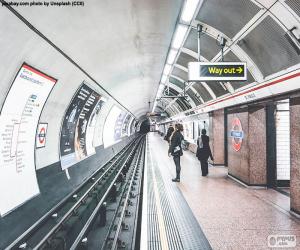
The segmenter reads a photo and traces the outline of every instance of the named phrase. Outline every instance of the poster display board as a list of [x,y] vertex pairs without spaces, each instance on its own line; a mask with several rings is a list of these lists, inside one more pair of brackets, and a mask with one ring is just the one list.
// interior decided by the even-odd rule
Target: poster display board
[[190,142],[194,142],[193,137],[193,122],[188,122],[183,124],[184,132],[183,130],[184,138],[184,139]]
[[115,106],[113,106],[110,111],[106,118],[103,131],[103,136],[104,148],[106,148],[116,143],[118,141],[116,140],[118,137],[118,131],[116,131],[116,124],[119,117],[122,113],[122,111],[119,107]]
[[39,194],[39,190],[35,168],[35,153],[36,135],[38,123],[43,107],[49,95],[57,80],[24,63],[17,74],[7,95],[0,114],[0,143],[1,147],[0,156],[0,209],[1,217],[33,197]]
[[128,113],[126,117],[123,122],[122,129],[122,137],[127,136],[129,136],[128,129],[129,124],[131,119],[131,115]]
[[131,135],[135,132],[133,132],[134,122],[134,117],[132,116],[131,115],[130,120],[128,126],[127,132],[129,137]]
[[41,148],[45,147],[46,143],[46,135],[47,131],[48,123],[39,123],[38,126],[36,137],[36,148]]
[[89,86],[87,84],[83,83],[76,92],[65,114],[61,130],[60,143],[60,152],[61,166],[63,170],[71,166],[89,156],[95,153],[95,149],[93,145],[93,137],[95,129],[95,123],[98,115],[104,103],[103,98]]
[[122,128],[125,118],[127,114],[126,112],[122,111],[117,118],[116,122],[115,120],[114,133],[114,140],[115,142],[119,141],[122,137]]

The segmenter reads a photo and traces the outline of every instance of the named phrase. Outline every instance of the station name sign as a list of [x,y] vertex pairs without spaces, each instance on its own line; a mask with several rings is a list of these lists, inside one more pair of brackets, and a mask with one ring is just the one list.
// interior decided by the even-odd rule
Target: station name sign
[[188,65],[188,69],[189,81],[243,81],[247,80],[247,68],[245,62],[190,62]]

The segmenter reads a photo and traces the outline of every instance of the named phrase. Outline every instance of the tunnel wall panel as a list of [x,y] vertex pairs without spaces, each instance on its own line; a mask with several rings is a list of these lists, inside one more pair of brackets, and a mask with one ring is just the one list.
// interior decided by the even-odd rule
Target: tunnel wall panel
[[[46,141],[46,147],[36,150],[36,169],[39,169],[59,161],[59,138],[61,122],[64,116],[65,110],[79,85],[85,80],[92,85],[99,94],[105,96],[101,88],[89,79],[87,79],[87,76],[46,42],[32,31],[5,8],[0,8],[0,21],[7,24],[0,29],[0,46],[5,49],[0,50],[1,64],[6,66],[0,68],[1,79],[0,90],[0,106],[2,106],[6,95],[15,76],[22,63],[25,62],[52,76],[58,80],[53,90],[46,103],[43,111],[41,115],[40,122],[48,123],[48,127]],[[95,133],[99,139],[95,139],[97,145],[101,144],[101,127]],[[100,120],[107,115],[102,112],[99,118]],[[104,121],[98,121],[100,124]]]

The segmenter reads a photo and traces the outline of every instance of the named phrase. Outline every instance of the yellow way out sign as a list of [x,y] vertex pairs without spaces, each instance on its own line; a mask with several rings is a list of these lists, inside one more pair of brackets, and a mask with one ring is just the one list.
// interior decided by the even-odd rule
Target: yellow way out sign
[[247,80],[247,68],[245,62],[216,62],[212,63],[208,62],[191,62],[188,64],[189,76],[189,81],[243,81]]

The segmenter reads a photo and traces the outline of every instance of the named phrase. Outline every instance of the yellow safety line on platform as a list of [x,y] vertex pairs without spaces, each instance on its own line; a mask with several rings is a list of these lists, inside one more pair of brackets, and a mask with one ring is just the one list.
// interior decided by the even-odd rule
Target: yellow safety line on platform
[[161,246],[162,250],[169,250],[167,238],[166,229],[162,211],[159,192],[157,187],[157,183],[154,169],[153,165],[153,161],[151,151],[150,149],[149,151],[151,163],[152,175],[154,191],[155,200],[156,200],[157,213],[159,226],[160,238]]

